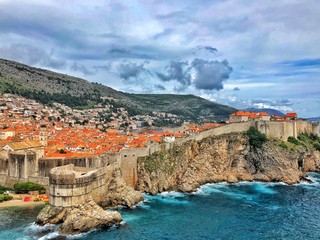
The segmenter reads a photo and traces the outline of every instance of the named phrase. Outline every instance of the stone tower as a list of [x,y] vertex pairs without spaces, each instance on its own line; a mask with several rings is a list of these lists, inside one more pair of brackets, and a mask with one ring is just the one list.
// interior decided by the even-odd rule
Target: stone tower
[[41,124],[40,127],[39,138],[41,143],[45,146],[47,146],[48,142],[48,140],[47,129],[45,124]]

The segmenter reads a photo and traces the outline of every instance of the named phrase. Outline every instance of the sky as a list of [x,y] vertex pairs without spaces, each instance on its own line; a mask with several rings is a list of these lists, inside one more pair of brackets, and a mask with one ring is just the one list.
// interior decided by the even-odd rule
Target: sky
[[320,0],[277,0],[252,1],[242,0],[183,0],[167,1],[139,0],[116,1],[92,0],[88,1],[74,0],[0,0],[0,57],[34,66],[83,78],[89,81],[101,83],[120,91],[132,93],[160,93],[191,94],[240,109],[252,107],[259,108],[271,108],[286,112],[296,111],[300,117],[313,117],[320,116]]

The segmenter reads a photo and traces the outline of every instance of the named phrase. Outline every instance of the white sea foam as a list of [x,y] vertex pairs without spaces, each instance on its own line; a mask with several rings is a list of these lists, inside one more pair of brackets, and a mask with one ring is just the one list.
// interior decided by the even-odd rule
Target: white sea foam
[[166,192],[168,191],[164,192],[163,192],[159,194],[163,197],[178,198],[182,198],[186,196],[186,194],[184,193],[172,191]]
[[58,237],[59,235],[59,233],[57,232],[52,232],[44,236],[39,238],[39,240],[45,240],[54,239]]
[[199,187],[196,192],[190,193],[193,195],[210,195],[212,193],[219,193],[223,191],[219,190],[219,187],[220,189],[222,185],[214,184],[206,184],[204,185]]
[[67,235],[66,238],[69,239],[81,239],[86,236],[92,233],[93,232],[97,231],[99,229],[95,229],[88,231],[88,232],[76,234],[74,235]]
[[132,213],[128,214],[122,214],[122,219],[123,217],[124,224],[131,222],[136,221],[140,219],[140,216],[136,215],[135,215]]
[[51,224],[46,224],[42,226],[39,225],[35,223],[33,223],[31,224],[27,227],[28,232],[29,231],[36,232],[40,232],[49,230],[53,230],[57,228],[57,225]]
[[274,194],[278,193],[278,192],[271,188],[270,187],[268,184],[256,183],[253,185],[253,189],[257,192],[265,194]]

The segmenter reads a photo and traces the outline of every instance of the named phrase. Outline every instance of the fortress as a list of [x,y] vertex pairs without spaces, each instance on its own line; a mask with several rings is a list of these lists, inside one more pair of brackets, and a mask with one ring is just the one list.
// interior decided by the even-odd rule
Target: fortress
[[201,132],[191,134],[187,137],[179,139],[175,141],[159,143],[152,141],[144,148],[125,148],[116,153],[114,152],[107,152],[99,156],[94,157],[76,158],[44,158],[44,146],[36,142],[30,142],[24,145],[11,144],[5,145],[0,153],[0,184],[11,187],[14,183],[28,181],[36,182],[46,186],[49,190],[50,197],[50,204],[57,206],[73,206],[81,203],[91,195],[96,202],[101,202],[106,189],[107,183],[111,181],[113,177],[113,173],[115,169],[120,169],[123,179],[128,186],[135,188],[137,181],[137,158],[147,156],[155,152],[172,148],[176,144],[181,144],[190,140],[194,140],[199,141],[207,137],[246,131],[252,126],[268,136],[286,141],[289,136],[297,137],[300,133],[315,134],[319,134],[319,124],[313,124],[302,120],[286,121],[282,122],[255,120],[228,124]]

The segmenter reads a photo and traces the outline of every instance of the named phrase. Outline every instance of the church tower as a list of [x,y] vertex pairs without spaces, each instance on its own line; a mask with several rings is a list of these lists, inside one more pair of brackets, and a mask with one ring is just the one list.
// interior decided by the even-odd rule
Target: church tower
[[41,124],[40,127],[39,138],[41,143],[45,146],[47,146],[48,142],[48,140],[47,129],[45,124]]

